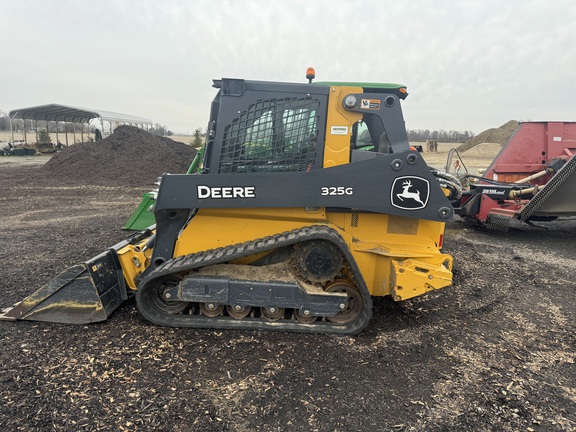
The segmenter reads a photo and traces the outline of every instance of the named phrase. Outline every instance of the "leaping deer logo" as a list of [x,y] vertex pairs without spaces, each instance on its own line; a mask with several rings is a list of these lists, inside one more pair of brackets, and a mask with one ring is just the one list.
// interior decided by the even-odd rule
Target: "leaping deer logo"
[[420,191],[416,190],[415,192],[408,191],[412,186],[412,184],[410,180],[405,180],[402,184],[403,191],[402,192],[397,194],[398,199],[399,199],[404,202],[404,198],[408,199],[412,199],[416,201],[422,205],[423,206],[425,205],[423,201],[421,200],[420,195]]

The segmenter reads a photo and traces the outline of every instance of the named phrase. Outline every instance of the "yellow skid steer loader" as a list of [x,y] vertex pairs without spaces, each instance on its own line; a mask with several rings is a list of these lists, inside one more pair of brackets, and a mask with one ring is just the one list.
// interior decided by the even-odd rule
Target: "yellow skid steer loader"
[[444,176],[429,168],[419,153],[409,147],[400,101],[408,95],[404,85],[371,83],[311,83],[305,84],[226,79],[214,80],[217,93],[212,103],[202,173],[195,175],[162,175],[155,204],[155,224],[86,262],[70,268],[3,315],[3,319],[83,323],[105,320],[128,296],[135,295],[138,309],[144,319],[161,326],[250,329],[349,334],[363,330],[372,316],[372,296],[390,296],[399,302],[452,284],[452,257],[441,252],[445,222],[454,214]]

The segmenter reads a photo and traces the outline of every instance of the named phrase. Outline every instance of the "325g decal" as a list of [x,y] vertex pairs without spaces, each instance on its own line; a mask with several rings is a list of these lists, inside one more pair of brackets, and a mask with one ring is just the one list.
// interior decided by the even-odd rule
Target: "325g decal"
[[332,186],[330,187],[322,187],[321,190],[321,195],[326,196],[336,196],[349,195],[353,195],[353,188],[351,187],[336,186]]

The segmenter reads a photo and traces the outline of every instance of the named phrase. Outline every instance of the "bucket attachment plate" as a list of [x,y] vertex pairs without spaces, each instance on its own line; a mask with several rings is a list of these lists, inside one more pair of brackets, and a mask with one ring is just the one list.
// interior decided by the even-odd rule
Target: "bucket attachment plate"
[[12,308],[0,315],[0,319],[9,320],[21,320],[42,321],[73,324],[84,324],[106,320],[111,313],[128,297],[121,267],[115,250],[111,249],[83,263],[69,268],[53,279],[47,284]]

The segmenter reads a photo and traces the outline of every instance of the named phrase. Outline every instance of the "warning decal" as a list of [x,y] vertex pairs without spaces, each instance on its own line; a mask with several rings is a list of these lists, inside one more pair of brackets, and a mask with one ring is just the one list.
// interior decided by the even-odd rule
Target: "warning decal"
[[361,109],[378,110],[380,109],[380,100],[363,99],[362,98],[360,107]]

